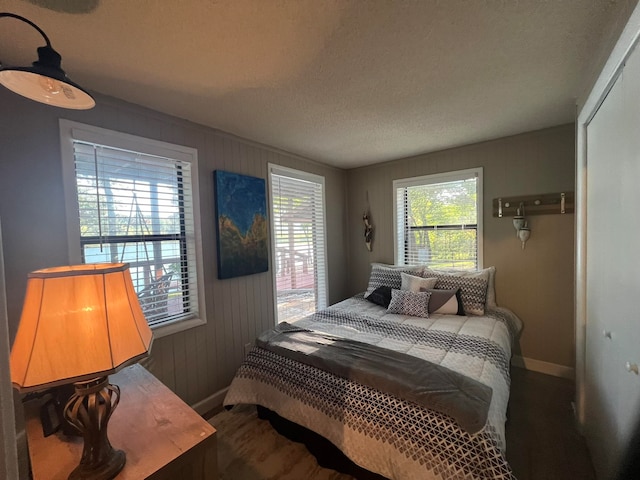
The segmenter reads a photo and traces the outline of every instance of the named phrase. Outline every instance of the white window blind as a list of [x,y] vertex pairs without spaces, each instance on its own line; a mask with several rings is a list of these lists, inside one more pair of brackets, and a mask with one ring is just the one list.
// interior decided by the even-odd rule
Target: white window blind
[[271,167],[270,180],[272,219],[274,271],[275,279],[278,322],[296,320],[327,306],[324,200],[324,182],[322,177],[279,167]]
[[198,297],[194,232],[194,210],[190,162],[111,147],[89,142],[73,140],[73,148],[82,258],[84,263],[129,262],[132,279],[143,310],[150,325],[155,326],[193,317],[198,312]]
[[398,180],[394,181],[396,229],[396,263],[401,264],[425,264],[435,268],[450,268],[475,269],[481,266],[482,240],[481,203],[482,179],[482,169],[471,169],[463,171]]

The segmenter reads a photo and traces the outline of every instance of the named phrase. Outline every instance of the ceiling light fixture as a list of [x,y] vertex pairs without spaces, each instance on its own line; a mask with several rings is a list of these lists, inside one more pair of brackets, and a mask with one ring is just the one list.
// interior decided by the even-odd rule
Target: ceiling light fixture
[[1,12],[0,17],[11,17],[22,21],[30,25],[37,30],[46,41],[46,45],[38,48],[38,60],[28,67],[17,67],[0,65],[0,83],[10,90],[29,99],[57,107],[82,110],[95,107],[95,101],[90,94],[77,84],[69,79],[61,66],[61,56],[52,47],[49,39],[42,29],[26,18],[12,13]]

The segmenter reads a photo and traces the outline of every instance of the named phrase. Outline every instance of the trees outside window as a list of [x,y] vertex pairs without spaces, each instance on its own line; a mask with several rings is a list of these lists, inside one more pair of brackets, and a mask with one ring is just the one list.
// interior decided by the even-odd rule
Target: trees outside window
[[481,267],[482,251],[482,225],[481,216],[482,168],[399,180],[394,181],[395,200],[396,264],[425,264],[435,268],[450,268],[473,269]]
[[323,177],[270,164],[269,186],[270,190],[274,279],[276,295],[276,314],[278,322],[297,320],[327,306],[326,256],[325,248],[324,183]]
[[70,255],[73,263],[129,263],[133,283],[147,321],[154,328],[180,323],[184,325],[203,324],[202,280],[197,203],[197,178],[191,173],[197,170],[195,150],[65,121],[61,121],[61,134],[70,239]]

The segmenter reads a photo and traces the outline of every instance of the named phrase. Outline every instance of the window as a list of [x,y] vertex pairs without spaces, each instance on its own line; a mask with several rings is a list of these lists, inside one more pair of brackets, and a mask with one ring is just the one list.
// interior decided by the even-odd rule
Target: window
[[401,264],[426,264],[432,267],[474,269],[482,267],[482,167],[467,170],[398,180],[393,182],[395,209],[395,241],[396,263]]
[[197,152],[192,149],[69,122],[62,120],[61,133],[70,243],[70,258],[73,263],[125,262],[130,264],[130,272],[141,305],[150,326],[155,328],[173,325],[167,333],[204,323],[203,297],[201,293],[202,277],[199,269],[201,254],[197,200]]
[[324,189],[324,178],[303,172],[273,165],[269,165],[272,220],[274,279],[278,323],[283,321],[292,322],[327,306],[326,256],[325,248]]

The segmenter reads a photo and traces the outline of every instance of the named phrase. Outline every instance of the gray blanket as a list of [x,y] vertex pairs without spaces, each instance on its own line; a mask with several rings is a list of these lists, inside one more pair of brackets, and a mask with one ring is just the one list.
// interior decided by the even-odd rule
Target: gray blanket
[[416,357],[365,343],[299,328],[282,322],[274,329],[266,332],[257,339],[257,345],[262,348],[376,389],[452,417],[462,429],[472,434],[482,429],[486,423],[492,392],[491,388],[475,380],[444,367]]

